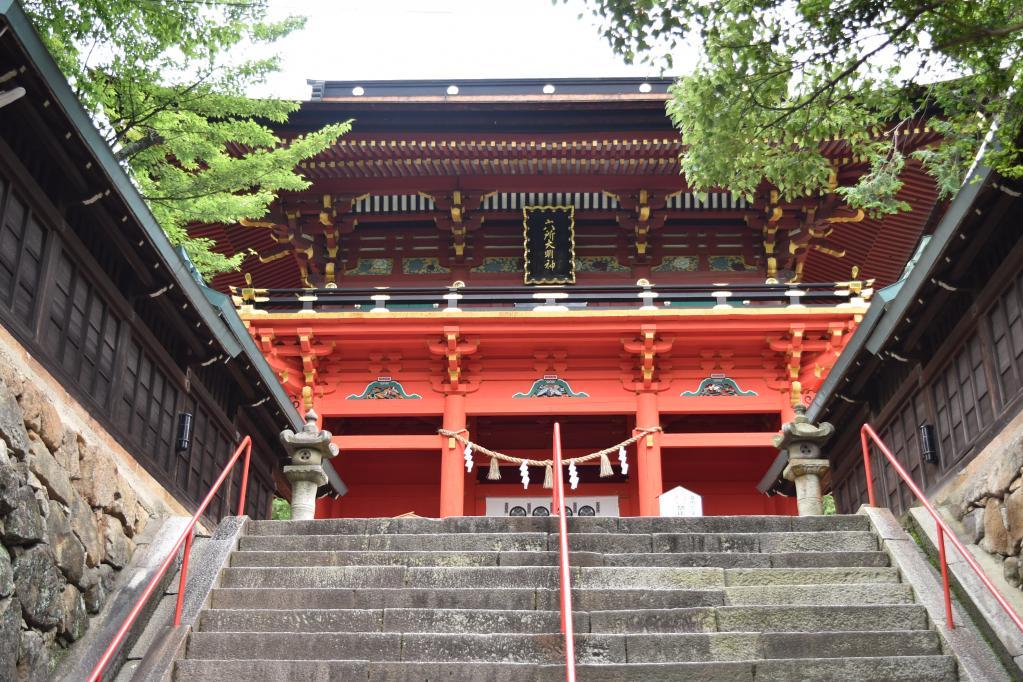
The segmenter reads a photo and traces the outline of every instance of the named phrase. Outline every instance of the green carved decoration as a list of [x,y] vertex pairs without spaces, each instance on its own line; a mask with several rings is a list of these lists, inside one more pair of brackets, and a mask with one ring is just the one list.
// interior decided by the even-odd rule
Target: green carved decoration
[[739,396],[757,396],[758,394],[754,391],[741,389],[735,381],[723,374],[712,374],[707,378],[702,380],[696,390],[692,391],[685,391],[681,393],[681,397],[716,397]]
[[412,399],[420,399],[423,397],[418,394],[407,394],[401,383],[389,377],[378,377],[378,379],[369,383],[361,394],[349,394],[346,399],[351,400],[366,400],[370,399],[385,400]]
[[520,392],[513,395],[513,398],[559,398],[563,397],[574,398],[589,398],[588,394],[584,392],[575,392],[571,387],[567,381],[559,378],[555,375],[545,375],[544,377],[536,380],[528,391],[524,393]]

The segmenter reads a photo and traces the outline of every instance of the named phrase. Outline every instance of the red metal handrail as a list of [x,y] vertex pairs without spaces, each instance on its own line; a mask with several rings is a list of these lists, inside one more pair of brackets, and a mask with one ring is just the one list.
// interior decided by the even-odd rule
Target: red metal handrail
[[952,544],[1017,627],[1023,633],[1023,621],[988,578],[973,557],[938,513],[902,466],[869,424],[865,423],[861,429],[861,439],[868,492],[868,499],[871,507],[876,507],[870,460],[870,440],[875,444],[917,499],[928,512],[936,524],[945,604],[947,626],[951,629],[955,627],[953,618],[945,543],[946,535]]
[[220,475],[161,565],[156,574],[149,582],[117,633],[87,678],[87,682],[99,682],[108,664],[124,640],[141,611],[174,561],[180,548],[184,546],[173,625],[176,628],[180,626],[183,603],[195,526],[240,457],[244,454],[244,459],[237,511],[238,516],[244,515],[250,461],[252,445],[251,437],[246,436],[241,442]]
[[572,615],[572,602],[565,506],[564,484],[559,423],[555,422],[553,438],[553,469],[552,512],[557,515],[559,530],[559,567],[560,589],[561,630],[564,635],[564,642],[566,666],[566,682],[575,682],[574,629]]

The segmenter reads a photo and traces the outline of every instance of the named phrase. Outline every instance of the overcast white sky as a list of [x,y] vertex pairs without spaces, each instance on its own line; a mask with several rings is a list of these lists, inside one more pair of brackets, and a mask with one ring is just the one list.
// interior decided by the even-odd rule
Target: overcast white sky
[[[658,76],[657,69],[640,65],[628,66],[612,52],[581,0],[555,4],[546,0],[271,0],[272,11],[279,15],[300,14],[308,17],[306,28],[278,43],[284,69],[255,94],[307,100],[310,92],[305,79],[339,80],[465,78]],[[676,59],[676,68],[685,64]]]

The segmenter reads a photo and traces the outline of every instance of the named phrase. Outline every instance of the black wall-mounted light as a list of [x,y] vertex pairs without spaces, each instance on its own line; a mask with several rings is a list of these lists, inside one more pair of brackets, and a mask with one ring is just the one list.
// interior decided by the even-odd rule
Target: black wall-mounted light
[[938,449],[938,443],[935,428],[930,424],[925,424],[920,426],[919,430],[920,436],[920,448],[923,461],[929,464],[940,464]]
[[191,438],[193,425],[193,415],[190,413],[180,413],[178,416],[176,440],[175,448],[177,452],[183,452],[189,450],[191,442]]

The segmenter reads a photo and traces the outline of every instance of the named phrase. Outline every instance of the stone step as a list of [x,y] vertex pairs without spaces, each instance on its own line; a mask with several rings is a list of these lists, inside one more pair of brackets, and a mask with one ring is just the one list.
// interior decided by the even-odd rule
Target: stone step
[[[231,659],[264,658],[278,660],[333,660],[345,656],[360,660],[389,661],[483,662],[558,663],[563,660],[563,639],[560,633],[538,634],[370,633],[305,632],[297,633],[266,632],[195,632],[190,635],[187,653],[188,659]],[[602,634],[576,634],[576,658],[579,663],[638,663],[748,661],[775,658],[790,660],[792,656],[812,652],[816,658],[935,655],[940,648],[935,632],[829,633],[800,633],[800,637],[787,633],[678,633],[610,635]],[[875,679],[852,676],[847,679]]]
[[[243,679],[249,682],[333,682],[337,680],[366,679],[376,682],[421,682],[425,680],[467,680],[465,665],[461,663],[389,661],[377,662],[355,661],[283,661],[263,660],[183,660],[177,662],[174,680],[178,682],[207,682],[212,679]],[[585,664],[576,666],[577,676],[579,680],[619,682],[624,679],[647,680],[678,680],[708,682],[753,682],[753,663],[716,663],[693,663],[614,665]],[[500,663],[473,663],[471,679],[493,682],[561,682],[565,679],[564,666],[502,662]]]
[[897,583],[901,581],[897,569],[890,567],[823,567],[817,568],[725,569],[724,575],[727,586],[802,585],[831,585],[839,591],[849,584],[864,583]]
[[851,680],[869,680],[873,682],[958,682],[959,676],[956,662],[953,656],[924,655],[918,656],[843,658],[787,659],[757,662],[755,666],[755,679],[776,682],[803,682],[810,679],[816,682],[847,682]]
[[[877,537],[866,531],[823,531],[811,532],[794,531],[790,532],[698,533],[689,532],[641,533],[569,533],[569,550],[611,553],[713,553],[722,552],[759,553],[866,551],[878,551]],[[552,533],[548,538],[548,549],[555,550],[558,546],[558,536]]]
[[[230,565],[237,567],[351,566],[360,565],[451,566],[557,566],[558,552],[540,551],[462,551],[249,551],[234,552]],[[570,552],[571,566],[639,566],[684,567],[761,568],[784,567],[889,566],[886,553],[878,552],[798,552],[777,554],[724,552],[675,554],[667,553],[605,554],[593,552]]]
[[[642,680],[650,682],[752,682],[756,679],[786,682],[813,680],[843,682],[850,680],[870,680],[874,682],[954,682],[958,680],[954,659],[948,656],[915,656],[860,658],[853,660],[817,659],[809,662],[805,659],[708,663],[584,664],[577,666],[577,678],[589,682],[620,682],[624,680]],[[281,661],[261,659],[257,660],[184,660],[176,662],[176,682],[207,682],[211,679],[244,679],[248,682],[330,682],[341,679],[366,679],[376,682],[420,682],[424,680],[465,679],[465,664],[393,661],[377,662],[355,661]],[[472,666],[473,678],[493,682],[559,682],[565,678],[563,665],[540,665],[517,663],[477,663]]]
[[681,632],[798,632],[805,633],[835,631],[926,630],[928,623],[926,611],[921,605],[907,604],[878,606],[758,606],[661,609],[634,609],[611,611],[594,611],[589,613],[589,630],[594,633]]
[[[527,634],[557,632],[560,627],[560,612],[552,610],[389,608],[379,609],[251,610],[228,610],[210,609],[202,612],[199,630],[206,632],[378,632],[523,633]],[[576,631],[589,632],[588,613],[576,612],[573,617]]]
[[[429,588],[293,589],[289,588],[253,589],[240,588],[214,589],[210,607],[217,609],[318,609],[410,608],[525,609],[556,610],[560,608],[559,591],[552,589],[516,588],[491,588],[486,589],[468,588],[433,589]],[[680,608],[725,605],[724,590],[603,590],[573,589],[574,608],[581,611],[635,608]],[[867,587],[890,587],[885,584]],[[829,588],[827,594],[835,594]]]
[[868,605],[875,604],[908,604],[914,602],[914,595],[910,585],[899,583],[882,583],[876,584],[863,583],[842,586],[839,590],[832,586],[810,585],[772,585],[737,587],[726,587],[723,592],[725,605],[739,606],[750,605],[837,605],[854,604]]
[[[725,516],[678,518],[646,517],[572,517],[567,520],[570,533],[616,532],[621,533],[746,533],[840,531],[869,531],[867,517],[860,515],[811,517],[765,516]],[[388,533],[548,533],[557,531],[557,519],[550,517],[456,517],[441,519],[407,517],[383,519],[326,519],[307,521],[250,521],[245,528],[248,535],[356,535]]]
[[[558,584],[556,567],[510,566],[480,567],[331,566],[305,567],[233,567],[223,570],[221,586],[231,588],[313,588],[410,587],[456,588],[471,585],[494,587],[539,587],[555,589]],[[900,582],[898,572],[890,567],[790,568],[738,568],[732,569],[681,567],[630,567],[626,570],[614,567],[576,567],[572,569],[573,586],[583,589],[668,589],[721,588],[727,586],[792,585]]]
[[[589,612],[578,610],[574,612],[575,631],[579,633],[607,633],[790,632],[807,633],[871,631],[924,631],[928,626],[926,611],[919,605],[891,605],[883,606],[770,606],[633,609]],[[325,609],[281,610],[207,609],[201,615],[199,630],[206,632],[374,632],[531,633],[558,632],[560,625],[560,612],[556,610],[386,608],[382,609]]]
[[362,535],[248,535],[240,537],[239,548],[244,550],[288,552],[293,551],[389,551],[394,550],[419,551],[543,551],[548,549],[548,533],[428,533],[408,534],[402,533]]

